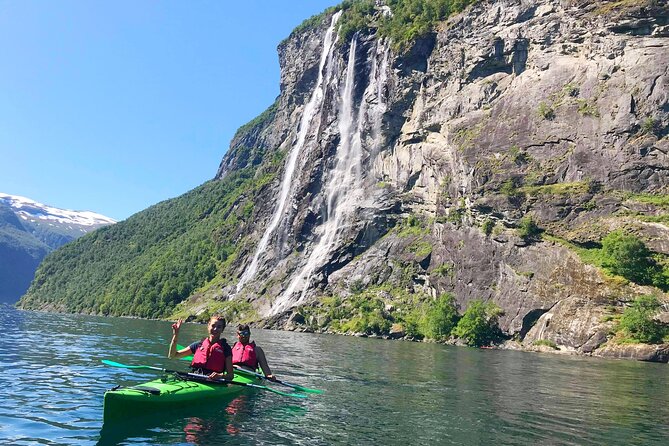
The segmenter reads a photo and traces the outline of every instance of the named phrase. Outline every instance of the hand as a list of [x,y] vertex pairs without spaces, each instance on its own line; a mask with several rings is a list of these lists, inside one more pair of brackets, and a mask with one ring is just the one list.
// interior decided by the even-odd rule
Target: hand
[[223,373],[219,373],[213,372],[207,376],[211,380],[218,380],[223,378],[224,374]]
[[178,319],[173,325],[172,323],[173,335],[176,336],[177,336],[180,328],[183,322],[183,319]]
[[268,374],[270,375],[266,375],[265,378],[271,381],[275,381],[278,379],[272,374]]

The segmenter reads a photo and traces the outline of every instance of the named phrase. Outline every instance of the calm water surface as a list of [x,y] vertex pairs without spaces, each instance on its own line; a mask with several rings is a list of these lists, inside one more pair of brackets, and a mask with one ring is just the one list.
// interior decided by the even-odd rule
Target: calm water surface
[[[156,373],[106,367],[99,362],[105,358],[128,364],[183,368],[187,363],[164,358],[172,332],[168,322],[22,312],[0,305],[1,354],[0,444],[145,444],[252,445],[260,444],[357,445],[361,444],[554,445],[669,445],[669,372],[668,365],[464,348],[427,344],[272,331],[255,330],[253,335],[265,349],[274,370],[281,379],[326,390],[303,401],[263,391],[249,392],[176,411],[154,413],[109,426],[102,424],[103,391],[117,384],[132,385],[157,377]],[[203,325],[185,324],[179,340],[184,344],[206,335]],[[229,326],[224,335],[229,339],[234,335]]]

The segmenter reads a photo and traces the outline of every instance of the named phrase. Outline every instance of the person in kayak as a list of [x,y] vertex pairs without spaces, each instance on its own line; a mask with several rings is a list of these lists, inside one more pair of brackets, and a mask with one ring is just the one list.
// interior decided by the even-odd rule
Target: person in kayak
[[269,367],[263,350],[253,342],[250,342],[250,327],[246,324],[240,324],[237,328],[237,333],[238,341],[232,346],[232,365],[239,367],[255,372],[259,367],[267,379],[274,381],[276,378],[272,373]]
[[207,375],[211,379],[219,379],[232,380],[234,376],[232,361],[232,353],[231,348],[227,342],[221,335],[226,325],[225,319],[219,315],[215,315],[210,318],[208,325],[208,337],[200,341],[191,344],[183,349],[177,350],[177,341],[179,330],[184,320],[180,319],[172,325],[173,334],[168,353],[169,358],[180,358],[193,354],[193,359],[191,365],[194,371]]

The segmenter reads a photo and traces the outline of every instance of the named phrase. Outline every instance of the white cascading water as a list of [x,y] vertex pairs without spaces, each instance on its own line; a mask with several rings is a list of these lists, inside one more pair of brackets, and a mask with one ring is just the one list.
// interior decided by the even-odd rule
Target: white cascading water
[[[258,269],[260,256],[266,251],[271,236],[283,218],[289,194],[291,190],[298,157],[303,147],[313,119],[317,115],[320,119],[324,93],[324,88],[332,74],[331,60],[336,41],[335,26],[342,12],[340,11],[333,15],[330,25],[326,32],[319,65],[318,77],[310,99],[303,110],[297,137],[289,156],[284,172],[278,201],[271,220],[258,244],[250,265],[243,273],[237,285],[237,293],[254,277]],[[326,71],[325,77],[323,73],[325,67]]]
[[375,156],[380,149],[381,137],[381,130],[383,114],[386,112],[386,107],[385,94],[384,90],[387,85],[388,78],[387,78],[389,58],[390,46],[387,40],[379,40],[376,45],[375,58],[370,77],[375,88],[375,96],[370,113],[370,118],[373,119],[371,133],[374,142],[374,146],[371,155]]
[[[287,289],[274,303],[271,310],[271,314],[277,314],[304,301],[314,271],[326,262],[330,254],[340,241],[340,236],[351,223],[351,219],[364,200],[362,165],[363,154],[362,135],[366,121],[371,123],[372,153],[378,150],[381,132],[381,118],[385,108],[383,89],[387,80],[388,48],[386,44],[378,41],[371,71],[369,83],[363,95],[363,100],[356,117],[354,106],[355,68],[355,59],[358,36],[354,36],[350,46],[345,82],[341,94],[338,122],[340,141],[334,166],[329,176],[325,189],[325,205],[323,224],[317,229],[319,237],[308,259],[299,274],[295,275]],[[292,297],[297,292],[301,292],[298,300]]]

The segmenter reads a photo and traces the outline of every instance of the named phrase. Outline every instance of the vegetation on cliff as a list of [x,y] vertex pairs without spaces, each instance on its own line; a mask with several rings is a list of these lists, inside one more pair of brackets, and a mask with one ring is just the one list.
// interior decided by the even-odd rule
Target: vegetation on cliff
[[289,38],[296,34],[315,27],[321,24],[324,17],[338,10],[342,10],[343,14],[339,22],[339,34],[343,41],[348,41],[355,32],[372,32],[377,31],[379,36],[390,38],[396,49],[403,49],[416,39],[423,37],[434,30],[438,23],[461,11],[478,0],[387,0],[382,3],[390,9],[381,12],[376,0],[344,0],[341,4],[328,8],[322,13],[311,17],[302,22],[291,34]]
[[440,341],[451,341],[457,338],[472,346],[482,346],[501,340],[503,336],[498,326],[498,318],[501,314],[501,309],[493,303],[473,300],[464,312],[460,315],[453,295],[446,293],[434,298],[420,292],[412,292],[400,284],[390,282],[383,285],[364,287],[354,283],[351,288],[352,294],[345,296],[334,296],[324,297],[316,304],[299,308],[298,312],[307,327],[316,331],[325,330],[345,334],[359,334],[374,336],[406,337],[410,339]]
[[253,208],[252,196],[269,181],[269,177],[254,178],[252,168],[233,172],[221,181],[210,181],[180,197],[160,203],[117,224],[91,233],[51,254],[42,263],[28,292],[19,302],[20,307],[121,316],[122,315],[154,318],[169,315],[177,304],[218,275],[222,274],[239,249],[235,242],[240,230],[250,218]]
[[661,309],[662,305],[656,296],[650,295],[644,295],[637,298],[629,307],[625,309],[615,329],[618,335],[617,341],[620,343],[656,343],[663,342],[669,334],[669,326],[659,321],[655,317]]
[[339,6],[344,12],[342,16],[339,31],[340,36],[346,41],[357,31],[369,31],[376,28],[380,36],[389,37],[397,49],[404,48],[417,39],[422,37],[434,30],[436,25],[450,16],[462,11],[477,0],[388,0],[384,3],[390,8],[389,13],[377,14],[376,2],[372,0],[346,0]]
[[590,247],[579,246],[568,241],[546,234],[547,239],[558,242],[571,249],[578,254],[583,262],[596,266],[613,276],[618,276],[636,284],[654,286],[665,292],[669,290],[669,256],[662,253],[651,251],[639,237],[621,230],[616,230],[602,238],[597,245]]

